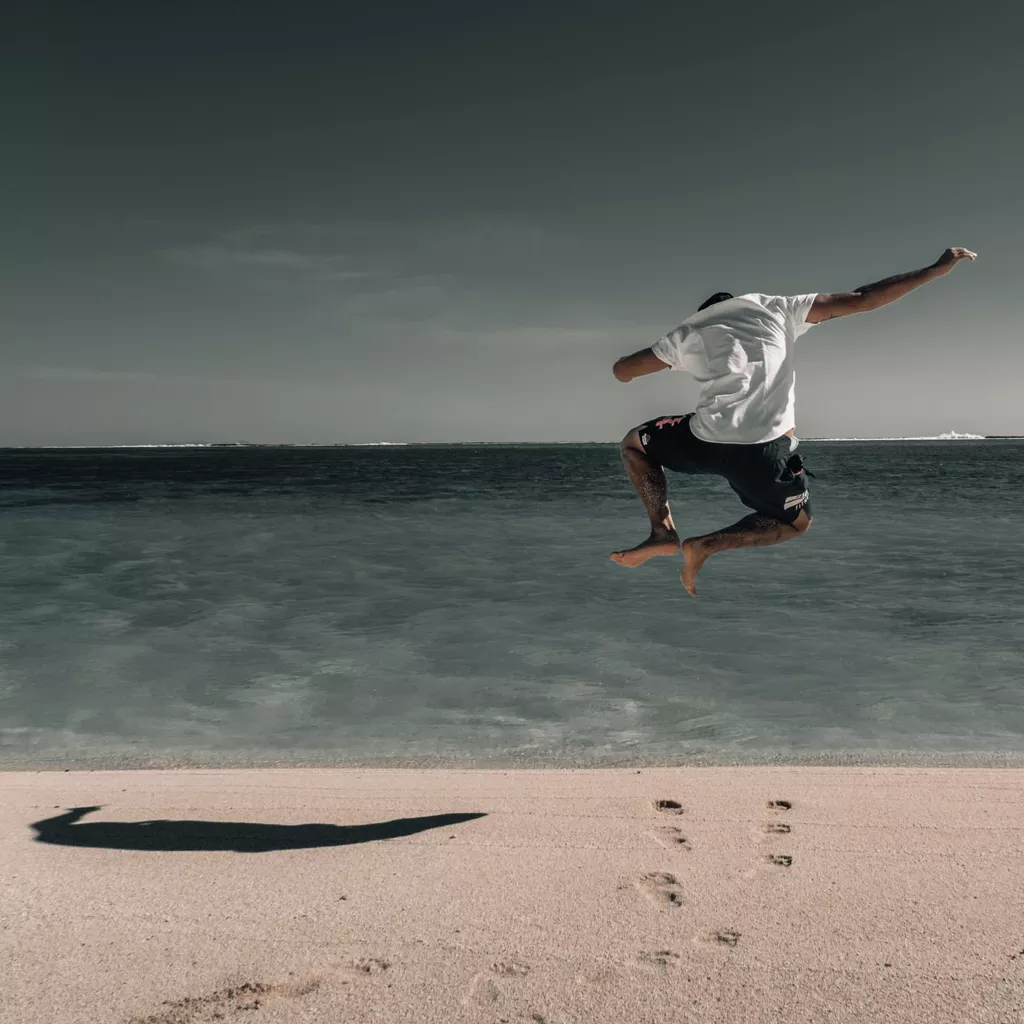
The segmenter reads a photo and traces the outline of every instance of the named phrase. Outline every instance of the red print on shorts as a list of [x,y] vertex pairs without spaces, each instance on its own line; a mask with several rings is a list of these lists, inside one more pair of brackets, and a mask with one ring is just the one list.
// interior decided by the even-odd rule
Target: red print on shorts
[[685,416],[669,417],[660,419],[655,422],[655,426],[659,428],[667,426],[673,426],[688,418]]

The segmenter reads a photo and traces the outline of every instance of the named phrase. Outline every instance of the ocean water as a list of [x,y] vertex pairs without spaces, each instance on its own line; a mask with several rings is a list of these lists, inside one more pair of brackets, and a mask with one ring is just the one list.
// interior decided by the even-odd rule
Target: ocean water
[[[658,558],[633,571],[610,562],[608,552],[643,540],[647,522],[613,445],[454,446],[0,451],[0,767],[44,767],[290,764],[594,765],[717,763],[1024,763],[1024,441],[975,441],[801,442],[811,481],[815,524],[804,538],[774,547],[723,553],[706,562],[694,601],[678,582],[679,559]],[[681,533],[704,533],[747,514],[723,480],[670,476],[670,502]]]

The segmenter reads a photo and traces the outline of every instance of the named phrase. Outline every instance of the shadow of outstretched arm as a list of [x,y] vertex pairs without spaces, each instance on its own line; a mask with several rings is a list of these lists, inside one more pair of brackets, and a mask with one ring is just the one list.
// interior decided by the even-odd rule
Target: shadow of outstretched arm
[[101,806],[70,808],[66,813],[32,823],[36,842],[70,846],[135,850],[168,851],[224,850],[243,853],[346,845],[398,838],[483,817],[484,813],[456,813],[397,819],[391,821],[359,825],[305,824],[290,825],[238,822],[217,822],[190,820],[157,820],[138,822],[105,822],[79,823],[81,818]]

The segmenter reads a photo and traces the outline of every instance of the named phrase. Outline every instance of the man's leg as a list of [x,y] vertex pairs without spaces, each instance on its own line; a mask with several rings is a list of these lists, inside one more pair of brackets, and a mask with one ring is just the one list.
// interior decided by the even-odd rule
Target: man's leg
[[774,545],[798,537],[807,530],[812,521],[806,510],[802,509],[791,525],[757,512],[718,532],[694,538],[688,538],[682,542],[684,565],[680,572],[682,583],[689,593],[695,597],[695,580],[707,558],[718,552],[745,547]]
[[680,544],[669,509],[667,498],[667,482],[663,468],[648,458],[641,445],[638,430],[634,429],[623,438],[620,449],[627,473],[646,509],[650,522],[651,531],[649,538],[634,548],[613,552],[610,557],[619,564],[629,567],[637,567],[655,555],[673,555],[679,551]]

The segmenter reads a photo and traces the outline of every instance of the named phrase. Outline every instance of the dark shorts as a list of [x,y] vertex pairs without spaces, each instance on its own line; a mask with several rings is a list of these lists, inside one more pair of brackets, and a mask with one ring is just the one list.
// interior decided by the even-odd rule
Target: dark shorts
[[811,516],[807,478],[800,455],[791,450],[792,439],[786,435],[762,444],[734,444],[706,442],[693,435],[689,423],[692,414],[658,417],[637,427],[642,447],[648,457],[665,468],[676,472],[719,475],[725,478],[744,504],[758,512],[786,523],[793,523],[802,508]]

